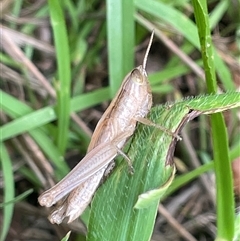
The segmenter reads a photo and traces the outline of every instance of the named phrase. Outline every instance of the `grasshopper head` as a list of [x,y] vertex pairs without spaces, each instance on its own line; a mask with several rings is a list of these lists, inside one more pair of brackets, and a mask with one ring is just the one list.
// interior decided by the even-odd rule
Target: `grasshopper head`
[[130,72],[130,76],[131,80],[137,84],[142,85],[146,84],[148,82],[147,75],[146,71],[145,70],[142,65],[138,66],[137,68],[133,69],[131,73]]

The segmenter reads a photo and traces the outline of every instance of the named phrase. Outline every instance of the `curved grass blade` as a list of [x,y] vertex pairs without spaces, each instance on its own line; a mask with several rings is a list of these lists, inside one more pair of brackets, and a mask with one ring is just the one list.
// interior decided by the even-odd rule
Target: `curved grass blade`
[[[132,161],[135,172],[133,175],[129,174],[126,162],[122,161],[118,167],[114,172],[98,190],[93,200],[90,218],[88,227],[89,231],[87,238],[88,241],[102,240],[109,241],[113,238],[118,241],[122,240],[131,241],[139,240],[144,241],[150,239],[153,228],[158,206],[159,200],[162,195],[161,189],[166,185],[169,185],[169,181],[174,174],[174,166],[172,159],[176,142],[169,134],[164,133],[158,129],[151,127],[140,125],[139,126],[131,141],[127,154]],[[164,122],[164,127],[172,131],[179,132],[188,121],[197,116],[203,113],[213,113],[240,106],[239,97],[240,99],[240,93],[226,93],[228,94],[204,96],[196,98],[188,99],[175,103],[156,107],[152,109],[149,118],[156,123],[162,125]],[[144,208],[138,209],[134,208],[140,195],[149,191],[156,196],[152,199],[151,195],[148,200],[144,200]],[[156,194],[160,191],[160,195]]]

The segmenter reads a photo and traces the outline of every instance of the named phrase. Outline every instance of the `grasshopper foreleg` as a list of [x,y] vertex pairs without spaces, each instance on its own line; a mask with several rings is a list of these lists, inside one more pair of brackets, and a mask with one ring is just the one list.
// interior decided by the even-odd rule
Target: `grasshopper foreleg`
[[131,174],[134,174],[134,170],[131,159],[120,149],[119,148],[117,149],[119,154],[122,155],[127,162],[128,163],[129,171]]

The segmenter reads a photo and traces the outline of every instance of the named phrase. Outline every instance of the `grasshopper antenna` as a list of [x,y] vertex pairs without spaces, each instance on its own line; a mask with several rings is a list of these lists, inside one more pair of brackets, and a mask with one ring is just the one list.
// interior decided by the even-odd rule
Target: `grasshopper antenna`
[[154,34],[154,30],[153,30],[151,35],[147,49],[143,60],[143,66],[142,64],[144,70],[145,68],[146,70],[146,65],[148,56],[152,43]]

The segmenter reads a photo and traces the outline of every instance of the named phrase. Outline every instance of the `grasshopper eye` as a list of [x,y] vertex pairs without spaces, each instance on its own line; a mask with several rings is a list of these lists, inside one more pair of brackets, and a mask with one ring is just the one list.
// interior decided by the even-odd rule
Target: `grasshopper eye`
[[131,73],[131,77],[130,75],[132,81],[137,83],[142,84],[144,82],[143,77],[141,73],[138,69],[134,69]]

